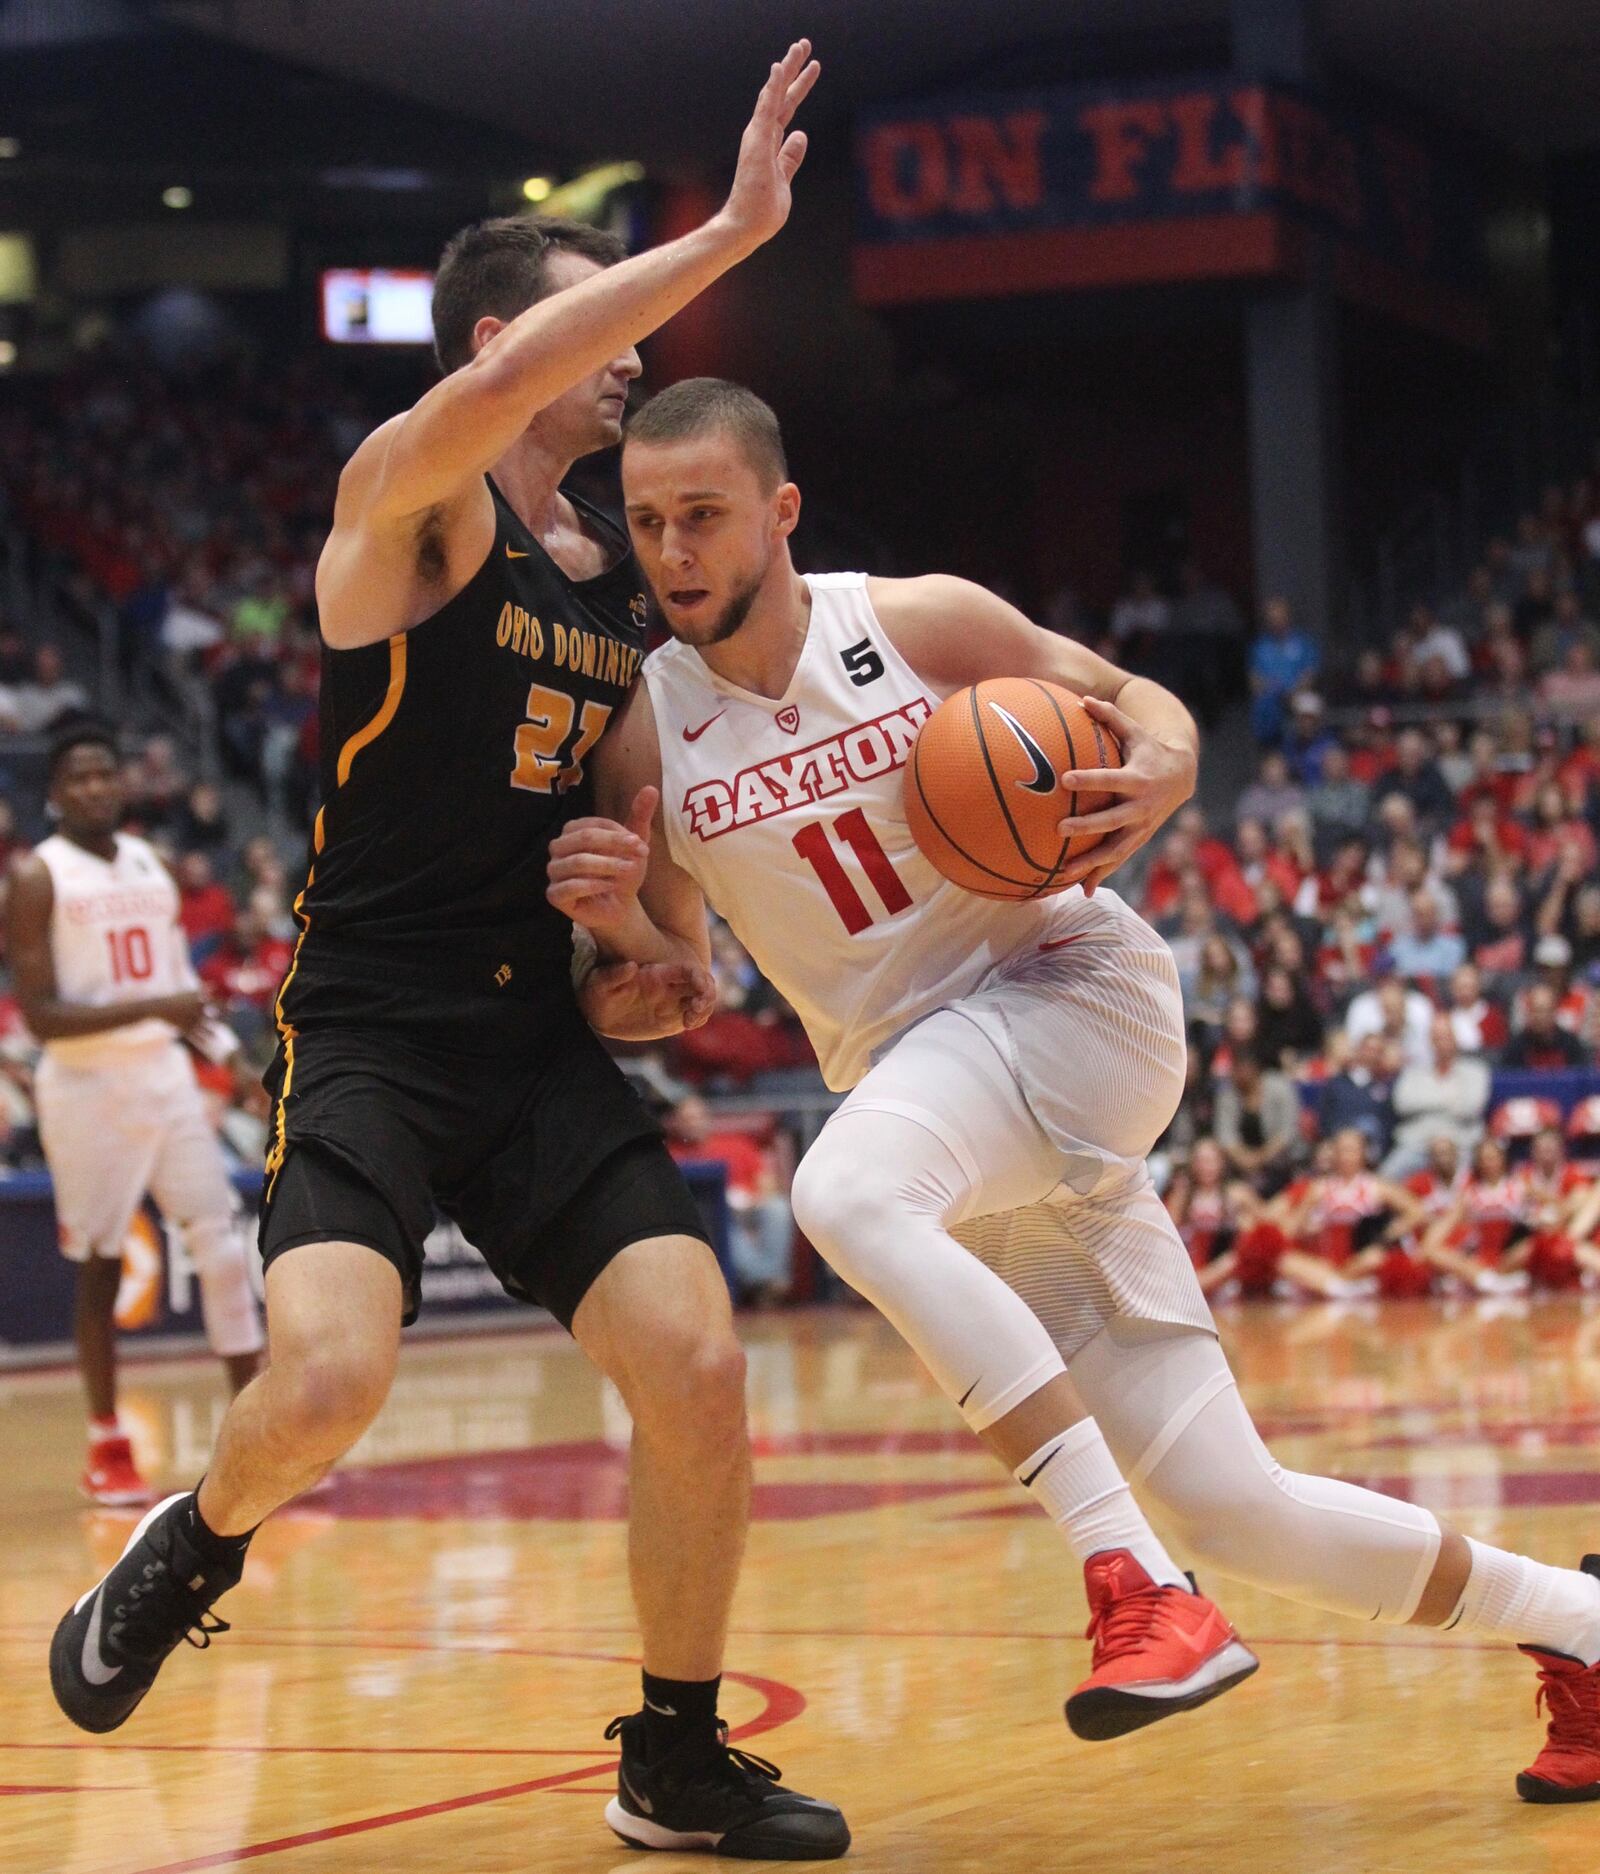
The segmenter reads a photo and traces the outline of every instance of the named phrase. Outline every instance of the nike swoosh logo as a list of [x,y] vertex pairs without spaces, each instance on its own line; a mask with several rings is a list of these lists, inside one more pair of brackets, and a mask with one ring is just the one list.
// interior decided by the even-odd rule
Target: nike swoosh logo
[[692,743],[699,739],[725,712],[725,708],[693,730],[685,726],[682,732],[682,736],[685,741]]
[[646,1708],[659,1714],[675,1718],[678,1714],[674,1707],[656,1704],[646,1696],[643,1701]]
[[1059,1453],[1062,1447],[1057,1445],[1028,1476],[1024,1477],[1021,1481],[1023,1487],[1030,1487],[1037,1478]]
[[1213,1652],[1231,1636],[1231,1629],[1217,1610],[1213,1609],[1206,1621],[1196,1633],[1173,1632],[1170,1636],[1172,1643],[1181,1647],[1198,1661]]
[[653,1815],[653,1803],[638,1792],[630,1782],[624,1769],[619,1768],[619,1776],[623,1789],[644,1815]]
[[505,550],[507,559],[518,559],[531,556],[529,550],[516,550],[507,543]]
[[980,1382],[982,1375],[980,1374],[979,1378],[975,1379],[958,1401],[958,1409],[963,1408]]
[[1037,947],[1039,952],[1049,952],[1082,940],[1090,933],[1079,933],[1073,935],[1040,943]]
[[1048,794],[1055,790],[1057,783],[1055,774],[1044,752],[1038,743],[1011,713],[996,703],[990,703],[989,707],[1005,722],[1034,766],[1034,779],[1017,783],[1026,790],[1039,794]]
[[106,1667],[99,1646],[99,1635],[101,1623],[101,1606],[105,1585],[103,1581],[96,1592],[94,1604],[91,1608],[83,1643],[80,1663],[83,1676],[92,1686],[103,1687],[118,1677],[123,1669],[121,1665]]

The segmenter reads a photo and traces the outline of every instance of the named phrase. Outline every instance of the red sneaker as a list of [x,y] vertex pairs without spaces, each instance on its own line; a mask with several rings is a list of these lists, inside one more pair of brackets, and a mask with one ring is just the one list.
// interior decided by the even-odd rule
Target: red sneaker
[[1070,1696],[1064,1709],[1070,1729],[1081,1738],[1099,1740],[1119,1736],[1211,1700],[1253,1674],[1260,1664],[1219,1609],[1193,1587],[1157,1586],[1129,1551],[1118,1549],[1092,1555],[1084,1569],[1091,1615],[1087,1635],[1094,1643],[1091,1675]]
[[81,1485],[82,1493],[96,1504],[109,1507],[131,1506],[154,1501],[154,1493],[137,1469],[128,1437],[119,1435],[93,1441],[90,1446]]
[[[1600,1664],[1590,1667],[1569,1656],[1526,1645],[1518,1648],[1538,1664],[1540,1685],[1535,1708],[1548,1711],[1547,1741],[1532,1766],[1516,1778],[1517,1793],[1527,1802],[1546,1804],[1600,1801]],[[1600,1573],[1600,1558],[1587,1557],[1583,1566],[1588,1573]]]

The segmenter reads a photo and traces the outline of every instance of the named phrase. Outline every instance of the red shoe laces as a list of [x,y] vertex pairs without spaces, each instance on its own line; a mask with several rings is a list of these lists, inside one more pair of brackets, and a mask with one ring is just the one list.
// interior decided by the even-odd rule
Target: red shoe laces
[[1094,1643],[1093,1662],[1096,1669],[1111,1661],[1141,1649],[1166,1612],[1165,1597],[1168,1590],[1158,1585],[1105,1601],[1091,1616],[1085,1636]]
[[1600,1749],[1600,1672],[1590,1668],[1578,1674],[1543,1665],[1539,1669],[1539,1689],[1536,1695],[1536,1713],[1549,1713],[1549,1745],[1581,1749],[1593,1752]]

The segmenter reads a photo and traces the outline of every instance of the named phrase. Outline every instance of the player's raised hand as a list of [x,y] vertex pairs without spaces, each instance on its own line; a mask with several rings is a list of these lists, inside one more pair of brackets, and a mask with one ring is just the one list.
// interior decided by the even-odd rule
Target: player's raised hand
[[632,914],[648,867],[651,825],[660,792],[648,785],[637,792],[625,825],[596,815],[573,820],[550,844],[547,900],[575,922],[598,933],[616,927]]
[[1063,789],[1108,793],[1116,797],[1107,807],[1062,819],[1057,829],[1065,836],[1101,836],[1100,842],[1074,860],[1063,875],[1067,884],[1080,883],[1087,896],[1152,837],[1169,816],[1194,793],[1196,762],[1193,750],[1173,747],[1109,702],[1086,695],[1084,708],[1116,734],[1125,755],[1121,768],[1068,771],[1059,777]]
[[820,76],[820,65],[811,56],[811,41],[802,38],[791,45],[783,60],[773,65],[742,138],[735,177],[721,217],[754,247],[771,238],[785,224],[790,211],[792,181],[804,158],[808,140],[805,133],[789,128],[797,109]]

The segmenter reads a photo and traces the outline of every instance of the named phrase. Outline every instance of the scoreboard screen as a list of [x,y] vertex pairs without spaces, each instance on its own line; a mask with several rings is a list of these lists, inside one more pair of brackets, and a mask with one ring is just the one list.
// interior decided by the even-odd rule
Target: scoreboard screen
[[421,270],[331,269],[321,275],[321,308],[323,337],[330,342],[352,344],[431,344],[432,273]]

